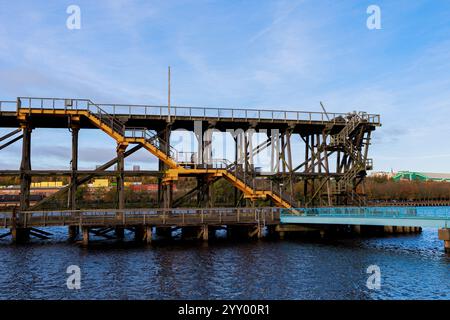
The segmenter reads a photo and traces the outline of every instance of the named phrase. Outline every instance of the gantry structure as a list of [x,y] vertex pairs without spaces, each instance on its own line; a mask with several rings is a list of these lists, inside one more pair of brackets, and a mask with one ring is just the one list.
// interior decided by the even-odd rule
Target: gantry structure
[[[55,197],[68,193],[68,209],[77,210],[76,193],[79,186],[102,174],[109,168],[116,166],[114,174],[117,178],[118,209],[125,208],[124,183],[126,175],[133,174],[125,170],[124,159],[138,150],[143,148],[159,160],[158,170],[146,173],[158,177],[158,201],[161,208],[176,208],[185,198],[196,197],[199,207],[214,207],[213,184],[221,179],[228,181],[235,189],[235,206],[250,206],[267,205],[284,208],[349,205],[362,205],[365,201],[363,183],[366,171],[372,169],[372,161],[368,156],[372,132],[381,124],[379,115],[362,112],[341,113],[240,109],[179,107],[113,104],[97,104],[88,99],[71,99],[19,97],[16,101],[0,101],[0,127],[13,130],[0,138],[0,150],[22,139],[22,159],[19,170],[0,170],[0,175],[16,175],[21,177],[20,210],[35,209]],[[35,128],[69,129],[72,136],[72,157],[70,170],[38,171],[31,168],[31,149],[32,133]],[[80,129],[99,129],[117,142],[117,157],[91,171],[78,170],[78,137]],[[33,175],[70,175],[70,183],[51,196],[30,207],[30,188]],[[213,159],[212,154],[212,132],[226,132],[233,129],[235,159]],[[178,129],[184,129],[197,138],[196,150],[186,153],[175,149],[170,143],[172,133]],[[173,186],[180,177],[195,177],[198,185],[179,198],[174,199]],[[270,173],[263,174],[255,166],[254,158],[264,150],[269,150],[272,161]],[[298,150],[292,147],[292,138],[298,135],[303,144],[302,161],[293,162]],[[254,145],[254,132],[266,134],[263,143]]]

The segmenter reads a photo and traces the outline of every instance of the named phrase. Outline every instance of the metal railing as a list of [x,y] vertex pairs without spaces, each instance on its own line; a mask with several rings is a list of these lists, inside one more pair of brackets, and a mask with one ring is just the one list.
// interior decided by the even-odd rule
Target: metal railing
[[[247,121],[250,120],[269,121],[273,122],[280,121],[299,121],[329,123],[345,123],[349,113],[332,113],[301,111],[265,110],[249,109],[227,108],[188,107],[182,106],[171,106],[170,111],[171,118],[196,119],[239,120]],[[112,116],[144,116],[164,118],[169,117],[169,110],[167,106],[159,106],[128,104],[94,104]],[[22,108],[61,109],[72,109],[79,110],[86,109],[91,101],[87,99],[40,98],[26,97],[19,97],[18,99]],[[380,125],[380,115],[374,114],[369,114],[361,112],[360,114],[364,114],[364,120],[371,124]],[[74,102],[72,106],[66,106],[65,101],[70,101]]]
[[92,103],[89,99],[82,99],[60,98],[45,98],[23,97],[18,97],[17,109],[21,108],[24,109],[39,109],[62,110],[89,110],[89,104]]
[[124,137],[127,138],[141,139],[145,139],[145,141],[149,143],[159,150],[166,154],[171,158],[177,162],[176,160],[178,157],[178,151],[174,148],[168,143],[166,142],[156,133],[151,134],[147,128],[143,127],[124,127]]
[[288,216],[293,215],[297,216],[320,217],[348,217],[387,218],[416,218],[439,219],[450,219],[450,207],[446,208],[442,207],[438,209],[423,211],[419,208],[415,207],[392,207],[382,206],[378,207],[374,206],[368,207],[328,207],[306,208],[297,208],[281,209],[281,216]]
[[89,111],[91,115],[93,115],[99,119],[100,121],[108,126],[114,131],[122,135],[124,135],[125,131],[125,124],[114,116],[111,115],[102,109],[97,105],[91,102],[90,102],[88,106],[88,111]]
[[368,114],[364,112],[360,112],[358,113],[352,113],[347,116],[345,120],[345,126],[339,133],[330,136],[330,145],[333,146],[343,145],[348,143],[348,139],[353,131],[362,123],[369,123],[375,119],[373,116]]
[[250,223],[269,224],[278,223],[280,217],[278,208],[192,208],[156,209],[130,209],[116,210],[112,209],[98,210],[78,210],[56,211],[28,211],[12,213],[0,213],[0,227],[6,228],[16,225],[22,227],[78,225],[83,226],[104,226],[127,225],[173,225],[180,226],[185,225],[243,223]]
[[234,162],[232,163],[227,160],[222,160],[227,164],[226,169],[237,178],[239,179],[255,191],[265,191],[270,192],[277,196],[284,201],[288,203],[293,207],[298,206],[299,202],[289,194],[284,191],[282,185],[271,180],[263,179],[259,179],[254,176],[251,172],[244,171],[243,166]]
[[181,164],[187,165],[194,166],[198,165],[200,162],[200,160],[198,156],[198,152],[194,152],[188,151],[190,152],[182,151],[178,151],[176,161]]
[[[328,123],[330,122],[337,123],[341,123],[348,114],[346,113],[327,113],[320,112],[298,111],[266,110],[230,108],[187,107],[183,106],[171,106],[170,111],[171,118],[205,119],[209,119],[213,118],[219,120],[260,120],[258,121],[267,120],[274,122],[277,121],[300,121]],[[167,106],[134,105],[114,104],[98,104],[107,111],[112,114],[132,116],[153,116],[161,118],[165,118],[169,116],[169,110]],[[380,124],[380,116],[375,114],[367,114],[367,122],[374,124]]]
[[17,112],[20,109],[27,109],[31,111],[31,109],[54,110],[61,110],[68,111],[72,110],[81,111],[88,111],[99,120],[118,133],[123,135],[124,129],[124,123],[123,123],[113,115],[111,115],[97,104],[88,99],[74,99],[52,98],[42,98],[18,97]]

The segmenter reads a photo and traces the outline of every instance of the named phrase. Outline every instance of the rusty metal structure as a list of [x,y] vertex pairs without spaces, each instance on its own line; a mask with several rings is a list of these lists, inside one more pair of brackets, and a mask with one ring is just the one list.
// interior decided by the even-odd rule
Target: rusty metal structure
[[[0,150],[22,139],[22,159],[19,170],[0,170],[0,175],[20,175],[20,210],[36,209],[53,197],[68,193],[68,209],[78,209],[75,195],[78,187],[99,175],[106,174],[105,170],[115,165],[116,169],[114,173],[117,179],[118,209],[125,209],[124,186],[125,175],[134,174],[125,170],[124,159],[143,147],[159,160],[159,169],[146,174],[158,177],[158,199],[161,208],[175,208],[182,198],[173,199],[173,186],[180,177],[195,177],[198,185],[183,197],[198,197],[198,207],[214,207],[211,185],[220,179],[225,179],[236,189],[234,202],[236,207],[272,206],[286,208],[299,207],[349,205],[362,205],[365,201],[363,183],[366,171],[372,169],[372,161],[368,156],[372,132],[381,124],[379,115],[362,112],[340,113],[215,108],[205,108],[110,104],[99,104],[87,99],[71,99],[19,97],[16,101],[0,101],[0,127],[13,130],[0,138]],[[33,171],[31,165],[31,145],[32,133],[35,128],[68,129],[72,136],[72,148],[71,171]],[[117,141],[117,157],[90,172],[78,170],[78,137],[80,129],[99,129]],[[30,186],[33,175],[59,175],[70,175],[70,183],[54,195],[30,207]],[[212,154],[212,132],[226,132],[231,130],[235,145],[235,159],[213,159]],[[179,152],[170,145],[172,131],[183,128],[197,139],[197,149],[190,152]],[[264,150],[271,150],[271,171],[264,175],[255,168],[254,157]],[[299,164],[293,161],[292,137],[299,136],[304,145],[304,158]],[[266,139],[255,147],[253,136],[255,132],[264,132]]]
[[[51,226],[68,226],[70,239],[75,239],[81,231],[83,245],[89,244],[89,234],[108,239],[124,239],[125,230],[133,231],[136,241],[150,243],[153,232],[170,238],[173,230],[181,228],[183,236],[206,240],[218,230],[226,229],[226,234],[262,238],[265,229],[269,234],[277,233],[281,239],[288,232],[319,230],[321,235],[328,231],[341,231],[340,226],[327,220],[327,225],[322,228],[313,225],[307,213],[325,209],[339,211],[339,206],[361,206],[355,209],[367,210],[364,189],[364,178],[373,165],[368,155],[372,132],[381,125],[379,115],[362,112],[336,113],[318,112],[160,106],[109,104],[98,104],[86,99],[73,99],[20,97],[15,101],[0,101],[0,128],[11,128],[9,132],[0,137],[0,151],[22,139],[21,161],[19,170],[0,170],[0,176],[14,176],[20,179],[20,206],[11,212],[0,212],[0,228],[10,230],[0,235],[0,239],[11,235],[13,242],[26,242],[31,235],[46,240],[52,234],[39,228]],[[31,159],[32,132],[37,128],[66,129],[72,134],[71,170],[33,170]],[[116,157],[93,170],[78,170],[78,148],[79,132],[83,129],[98,129],[116,140]],[[78,188],[95,177],[115,175],[117,183],[117,207],[113,209],[92,209],[80,208],[76,195]],[[125,189],[125,176],[153,176],[158,178],[158,208],[126,209]],[[70,176],[70,183],[52,195],[30,205],[32,177],[37,176],[64,176]],[[158,170],[139,172],[125,170],[125,159],[139,149],[145,149],[159,160]],[[213,132],[230,134],[234,142],[234,160],[213,158]],[[214,190],[211,186],[223,178],[235,188],[233,207],[217,207],[214,202]],[[196,138],[196,149],[185,153],[171,146],[171,134],[180,128]],[[197,183],[196,187],[174,200],[174,186],[181,177],[194,177]],[[270,150],[270,172],[261,172],[255,165],[255,157],[265,150]],[[67,206],[53,211],[39,210],[47,201],[67,194]],[[450,235],[446,220],[439,230],[439,239],[444,240],[446,252],[450,246]],[[387,232],[419,232],[420,228],[410,226],[394,228],[386,224],[383,230]],[[196,208],[180,208],[183,198],[197,198]],[[298,136],[303,143],[303,152],[293,146],[292,139]],[[254,132],[265,135],[262,143],[255,144]],[[288,212],[291,216],[283,222],[282,212]],[[302,160],[294,162],[299,153],[303,156]],[[298,219],[298,224],[289,223],[290,219]],[[366,228],[376,229],[379,222]],[[355,225],[353,229],[361,231],[361,225]]]

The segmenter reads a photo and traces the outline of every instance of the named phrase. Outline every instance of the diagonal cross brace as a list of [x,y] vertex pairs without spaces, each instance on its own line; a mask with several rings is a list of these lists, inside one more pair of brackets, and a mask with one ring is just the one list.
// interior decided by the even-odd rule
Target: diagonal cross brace
[[[71,185],[72,184],[68,184],[68,185],[61,189],[55,193],[43,199],[42,200],[31,207],[30,210],[34,210],[50,200],[55,198],[65,193],[70,189]],[[97,167],[97,171],[103,171],[117,163],[118,158],[117,157],[113,159],[104,164],[98,168]],[[93,173],[79,179],[75,182],[77,186],[87,182],[93,178],[94,176],[95,178],[95,173]],[[127,157],[143,147],[139,144],[124,153],[124,158]]]

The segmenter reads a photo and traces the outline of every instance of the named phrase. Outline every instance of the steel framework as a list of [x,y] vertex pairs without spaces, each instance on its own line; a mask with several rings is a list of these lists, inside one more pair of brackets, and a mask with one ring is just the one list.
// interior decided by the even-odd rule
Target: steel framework
[[[53,197],[47,198],[30,207],[30,192],[31,178],[35,175],[70,175],[70,183],[52,197],[68,193],[68,209],[73,210],[79,209],[76,199],[77,188],[97,175],[107,175],[105,170],[116,164],[115,176],[117,181],[117,209],[125,209],[124,177],[133,173],[125,170],[124,159],[142,147],[159,159],[158,171],[145,173],[158,178],[158,199],[161,208],[175,208],[187,197],[197,197],[198,207],[209,208],[214,207],[214,190],[211,186],[222,178],[235,187],[234,206],[266,206],[268,201],[274,206],[284,208],[347,205],[361,205],[365,203],[363,183],[366,171],[372,169],[372,161],[368,156],[371,134],[380,124],[380,116],[363,112],[338,113],[240,109],[219,109],[136,105],[98,104],[86,99],[69,99],[20,97],[15,101],[0,101],[0,127],[13,128],[12,132],[0,137],[0,150],[22,139],[22,159],[19,171],[0,170],[0,175],[20,175],[20,211],[36,209]],[[31,169],[31,137],[34,128],[66,128],[72,133],[71,169],[67,171],[37,171]],[[80,129],[101,129],[117,142],[117,156],[92,172],[78,170],[78,137]],[[235,156],[234,160],[213,158],[213,131],[224,132],[233,129]],[[183,128],[193,134],[197,141],[197,150],[187,153],[180,152],[170,145],[172,131]],[[196,177],[197,186],[178,199],[174,199],[173,186],[180,177]],[[255,156],[264,151],[270,151],[270,174],[261,173],[255,166]],[[292,148],[292,139],[298,135],[304,144],[304,160],[300,163],[294,163],[294,156],[301,152]],[[253,136],[256,131],[266,133],[263,142],[255,146]]]

